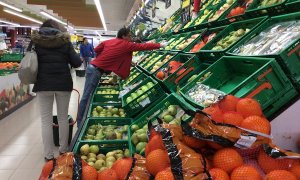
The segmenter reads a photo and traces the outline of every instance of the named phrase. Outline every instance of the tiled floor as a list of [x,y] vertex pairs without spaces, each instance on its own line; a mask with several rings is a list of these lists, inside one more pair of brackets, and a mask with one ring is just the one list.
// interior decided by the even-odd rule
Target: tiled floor
[[[33,180],[38,179],[40,173],[44,162],[43,156],[42,154],[43,148],[41,136],[40,120],[39,109],[36,99],[33,100],[4,119],[0,120],[0,180],[21,180],[19,179],[28,180]],[[72,93],[69,110],[70,115],[75,118],[77,110],[77,99],[78,97],[76,93]],[[79,90],[81,94],[84,83],[85,78],[79,78],[74,76],[74,88]],[[74,126],[73,132],[76,133],[76,126]],[[58,153],[58,148],[56,148],[56,156]],[[53,109],[56,111],[56,108]]]

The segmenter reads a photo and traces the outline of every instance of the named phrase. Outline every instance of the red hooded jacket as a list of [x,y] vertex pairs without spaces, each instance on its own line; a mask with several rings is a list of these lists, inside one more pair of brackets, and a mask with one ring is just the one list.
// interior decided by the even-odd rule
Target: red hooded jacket
[[91,60],[91,64],[103,70],[108,71],[112,71],[123,79],[125,79],[129,76],[132,59],[132,52],[137,51],[149,50],[158,49],[160,48],[160,44],[152,43],[144,43],[142,44],[130,42],[122,39],[116,38],[117,39],[108,40],[101,43],[95,48],[96,57],[92,62]]

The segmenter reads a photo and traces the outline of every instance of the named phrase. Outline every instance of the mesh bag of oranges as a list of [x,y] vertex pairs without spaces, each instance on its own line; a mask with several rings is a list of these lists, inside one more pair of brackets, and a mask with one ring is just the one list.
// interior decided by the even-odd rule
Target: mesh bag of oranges
[[259,145],[271,142],[271,127],[270,123],[263,115],[260,105],[256,100],[248,98],[239,99],[231,95],[228,95],[222,100],[216,104],[204,109],[203,111],[198,111],[196,112],[192,121],[188,123],[186,122],[182,122],[182,127],[183,131],[186,136],[193,137],[200,140],[205,140],[213,142],[211,143],[216,143],[225,147],[230,147],[234,146],[240,148],[245,148],[243,149],[259,147]]

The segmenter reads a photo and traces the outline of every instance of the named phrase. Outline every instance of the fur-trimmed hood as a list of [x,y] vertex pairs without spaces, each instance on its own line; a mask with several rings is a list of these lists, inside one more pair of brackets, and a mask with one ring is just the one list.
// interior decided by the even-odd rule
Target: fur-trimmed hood
[[32,39],[33,43],[45,48],[57,48],[62,46],[65,44],[70,42],[70,36],[67,32],[63,32],[57,29],[53,28],[44,27],[39,30],[41,31],[34,31],[31,36],[31,41]]

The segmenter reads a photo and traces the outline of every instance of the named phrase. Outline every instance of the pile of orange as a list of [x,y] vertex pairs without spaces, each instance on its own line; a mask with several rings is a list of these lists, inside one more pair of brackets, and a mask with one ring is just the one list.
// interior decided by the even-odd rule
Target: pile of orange
[[228,95],[222,100],[217,104],[215,104],[203,110],[205,113],[209,114],[214,121],[221,123],[231,124],[232,125],[237,126],[254,131],[266,134],[271,134],[271,127],[270,123],[267,119],[263,117],[263,113],[259,103],[255,100],[250,98],[244,98],[240,99],[235,97],[232,95]]
[[7,70],[11,70],[11,69],[19,67],[19,63],[13,62],[3,62],[5,63],[0,63],[0,71],[2,69]]

